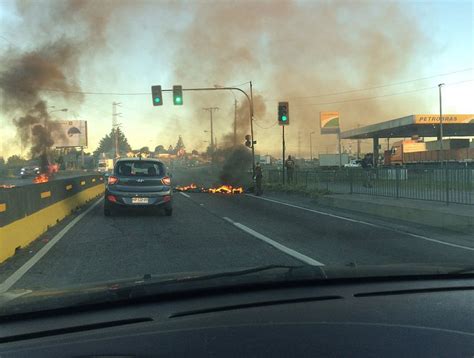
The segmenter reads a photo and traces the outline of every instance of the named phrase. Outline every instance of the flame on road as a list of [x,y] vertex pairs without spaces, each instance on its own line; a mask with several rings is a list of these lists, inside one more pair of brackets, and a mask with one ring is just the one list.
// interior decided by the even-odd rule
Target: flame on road
[[45,183],[49,181],[49,177],[48,175],[43,173],[44,174],[40,174],[33,179],[33,183],[37,184],[40,183]]
[[176,186],[176,188],[174,188],[178,191],[188,191],[197,189],[197,188],[196,184],[192,183],[192,184],[185,186]]
[[225,194],[239,194],[244,193],[244,187],[234,187],[230,185],[222,185],[217,187],[211,188],[207,188],[199,187],[193,183],[185,186],[176,186],[175,189],[177,191],[184,192],[186,191],[200,193]]
[[0,188],[7,189],[14,188],[15,186],[16,185],[8,184],[0,184]]
[[230,194],[240,194],[244,192],[244,189],[241,187],[233,187],[230,185],[223,185],[216,188],[209,188],[208,191],[209,193],[213,193],[213,194],[217,193]]

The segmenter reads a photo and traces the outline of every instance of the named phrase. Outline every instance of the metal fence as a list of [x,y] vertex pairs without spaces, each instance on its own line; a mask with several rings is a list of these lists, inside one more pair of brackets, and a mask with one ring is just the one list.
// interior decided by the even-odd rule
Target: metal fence
[[[365,170],[360,168],[346,168],[330,170],[294,170],[292,181],[285,178],[286,184],[304,186],[310,189],[327,190],[334,193],[355,194],[361,194],[399,198],[403,198],[443,202],[447,204],[452,203],[474,205],[474,168],[408,168],[399,167],[395,168],[377,168]],[[265,177],[266,183],[282,183],[282,170],[271,169],[266,171]]]

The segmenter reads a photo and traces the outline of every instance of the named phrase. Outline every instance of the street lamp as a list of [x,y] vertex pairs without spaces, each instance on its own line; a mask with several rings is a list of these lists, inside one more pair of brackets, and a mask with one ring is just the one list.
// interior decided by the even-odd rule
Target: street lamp
[[309,137],[310,135],[310,158],[311,162],[313,160],[312,151],[312,134],[315,134],[314,130],[312,133],[311,131]]
[[442,86],[446,85],[443,83],[440,84],[438,84],[439,92],[439,100],[440,112],[440,116],[439,120],[440,126],[439,138],[440,142],[440,161],[442,165],[444,160],[443,145],[443,129],[442,110],[442,90],[441,92]]

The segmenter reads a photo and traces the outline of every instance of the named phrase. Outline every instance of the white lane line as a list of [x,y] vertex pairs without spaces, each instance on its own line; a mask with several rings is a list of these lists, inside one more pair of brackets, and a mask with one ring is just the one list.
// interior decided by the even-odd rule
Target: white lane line
[[271,239],[264,235],[259,233],[252,229],[227,217],[222,218],[227,221],[236,227],[260,240],[261,240],[290,256],[310,265],[315,266],[324,266],[324,264],[305,255],[300,253],[277,242]]
[[190,198],[190,195],[187,194],[183,192],[180,192],[180,194],[188,198]]
[[60,232],[56,234],[52,240],[51,240],[23,265],[2,283],[0,285],[0,295],[6,292],[30,270],[55,244],[76,224],[86,215],[92,210],[100,203],[103,198],[101,198],[82,213],[80,214],[64,227]]
[[420,239],[444,245],[462,249],[470,251],[474,251],[473,247],[464,246],[451,243],[431,238],[421,235],[415,234],[400,230],[381,225],[375,224],[368,222],[360,220],[353,219],[317,210],[307,208],[287,203],[272,199],[254,196],[255,195],[245,194],[248,196],[256,199],[260,199],[299,209],[339,219],[360,224],[379,228],[392,231]]

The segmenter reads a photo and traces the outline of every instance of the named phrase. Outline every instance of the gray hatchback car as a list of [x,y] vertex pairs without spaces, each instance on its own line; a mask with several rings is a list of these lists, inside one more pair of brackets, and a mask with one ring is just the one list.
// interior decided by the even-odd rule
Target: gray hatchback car
[[110,216],[117,208],[148,208],[163,209],[167,216],[172,216],[172,191],[170,178],[167,174],[165,165],[161,161],[154,159],[127,158],[117,160],[114,167],[113,173],[109,176],[106,185],[104,203],[104,216]]

